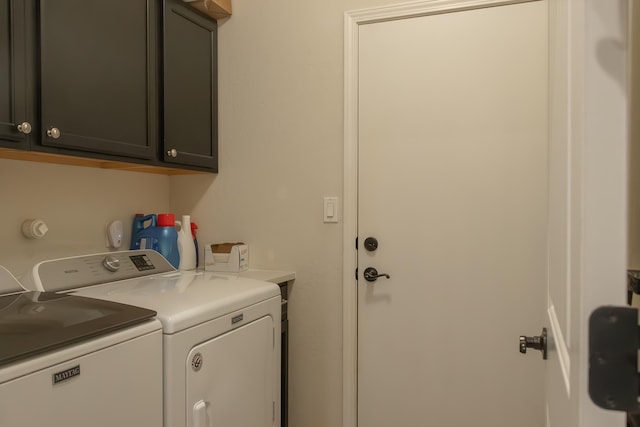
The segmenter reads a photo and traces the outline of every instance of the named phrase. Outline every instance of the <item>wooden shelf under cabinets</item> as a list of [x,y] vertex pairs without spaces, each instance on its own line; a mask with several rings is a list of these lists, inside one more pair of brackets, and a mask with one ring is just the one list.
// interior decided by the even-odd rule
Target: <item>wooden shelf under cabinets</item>
[[217,20],[231,16],[232,13],[231,0],[197,0],[191,1],[187,0],[183,0],[189,5],[211,17]]
[[159,166],[146,165],[114,161],[71,156],[47,153],[18,150],[6,148],[0,148],[0,158],[16,160],[29,161],[67,165],[78,166],[127,171],[168,175],[204,174],[204,172]]

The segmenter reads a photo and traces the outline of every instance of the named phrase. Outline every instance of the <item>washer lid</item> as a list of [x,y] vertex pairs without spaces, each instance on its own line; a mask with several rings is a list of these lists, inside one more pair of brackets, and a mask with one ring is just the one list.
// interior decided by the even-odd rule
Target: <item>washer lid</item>
[[207,272],[178,272],[140,278],[76,289],[74,294],[140,306],[155,310],[166,334],[171,334],[247,307],[274,297],[280,298],[280,288],[273,283]]
[[0,360],[0,365],[13,362],[31,356],[101,335],[142,322],[154,316],[155,311],[128,305],[71,295],[46,292],[24,292],[0,297]]
[[4,267],[0,266],[0,295],[4,295],[24,291],[23,287],[20,284],[16,278]]

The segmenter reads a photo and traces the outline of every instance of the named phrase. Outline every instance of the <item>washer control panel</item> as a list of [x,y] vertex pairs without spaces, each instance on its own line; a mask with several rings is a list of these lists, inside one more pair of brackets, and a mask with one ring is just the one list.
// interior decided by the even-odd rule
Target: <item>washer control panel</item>
[[161,254],[155,251],[146,249],[141,250],[114,252],[88,255],[45,261],[38,264],[33,268],[30,277],[25,278],[22,285],[29,290],[54,292],[70,290],[98,284],[177,271]]

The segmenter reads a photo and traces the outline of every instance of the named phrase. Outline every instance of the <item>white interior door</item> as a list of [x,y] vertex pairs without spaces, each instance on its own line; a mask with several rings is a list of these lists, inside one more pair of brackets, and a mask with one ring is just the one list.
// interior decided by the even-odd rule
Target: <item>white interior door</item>
[[[358,423],[361,427],[404,426],[453,426],[540,427],[545,422],[543,361],[540,354],[519,355],[517,343],[520,333],[539,333],[543,325],[547,256],[547,2],[531,2],[473,9],[454,7],[444,13],[359,25],[358,160]],[[362,276],[368,266],[390,275],[369,283]],[[379,246],[374,252],[364,249],[365,238],[376,237]]]
[[[445,144],[426,144],[471,129],[479,122],[464,115],[477,106],[478,91],[492,92],[487,111],[505,97],[501,90],[493,93],[482,71],[491,61],[484,51],[466,52],[469,58],[483,58],[478,63],[438,70],[437,65],[461,52],[448,43],[474,31],[480,41],[497,23],[473,26],[481,21],[452,24],[442,32],[405,38],[389,30],[405,26],[392,20],[435,23],[430,14],[455,11],[457,18],[470,3],[451,1],[428,1],[348,13],[345,20],[346,73],[345,88],[345,266],[357,265],[349,254],[351,229],[360,236],[358,295],[345,286],[345,425],[374,426],[388,424],[458,425],[463,417],[475,425],[523,425],[523,418],[508,420],[527,399],[504,400],[499,407],[482,405],[485,397],[504,387],[497,382],[514,376],[535,391],[535,356],[528,355],[519,374],[508,361],[494,366],[484,352],[488,348],[500,353],[496,331],[482,322],[491,317],[500,328],[519,323],[508,336],[539,328],[535,321],[525,321],[527,308],[537,305],[535,296],[522,299],[525,311],[509,315],[513,288],[492,295],[505,303],[497,309],[489,305],[485,277],[492,268],[491,260],[501,238],[509,239],[515,216],[503,216],[507,236],[496,233],[490,222],[470,223],[487,217],[485,199],[492,196],[494,202],[514,199],[512,194],[497,192],[488,180],[504,171],[504,164],[485,162],[490,153],[481,146],[459,146],[458,154],[441,150]],[[626,0],[549,0],[549,108],[548,277],[536,277],[536,270],[510,281],[526,288],[547,281],[544,323],[550,330],[549,359],[546,363],[546,425],[567,427],[623,426],[625,416],[596,408],[587,396],[587,318],[595,306],[624,303],[626,248],[628,49]],[[541,161],[535,156],[520,165],[510,151],[497,148],[493,160],[501,158],[512,167],[511,183],[516,186],[519,169]],[[516,28],[505,37],[528,52],[520,37],[531,28],[516,18],[522,6],[507,6]],[[381,271],[392,276],[367,285],[362,279],[363,268],[374,264]],[[377,252],[364,252],[362,239],[375,233],[380,243]],[[437,55],[425,48],[433,40],[450,47]],[[528,413],[524,420],[542,426],[538,410]],[[512,267],[508,253],[499,278],[507,277]],[[464,181],[479,191],[471,195],[460,190],[459,184]],[[514,84],[516,93],[527,86],[536,87],[535,79]],[[530,248],[534,256],[526,261],[530,267],[538,262],[539,250]],[[436,66],[436,71],[416,64],[417,57]],[[436,147],[436,152],[413,151],[418,145]],[[479,375],[493,372],[491,381],[477,382]],[[521,76],[517,73],[505,77],[505,87]],[[479,247],[469,244],[484,239],[493,243]],[[348,220],[350,212],[361,213],[353,224]],[[484,141],[481,131],[468,140]],[[476,79],[477,85],[451,84]],[[415,177],[442,171],[421,181]],[[516,64],[520,62],[516,52],[509,52]],[[423,248],[430,248],[429,258],[421,255]],[[477,0],[474,5],[490,4],[490,0]],[[520,242],[512,246],[517,253],[524,245]],[[387,81],[374,79],[375,75],[389,76]],[[529,177],[534,181],[541,176],[533,171]],[[418,293],[407,292],[417,282]],[[493,130],[507,130],[503,122]],[[359,179],[348,173],[359,169]],[[447,266],[458,277],[447,276]],[[442,85],[421,86],[438,80]],[[477,331],[483,329],[485,340],[480,339]],[[395,240],[398,235],[410,235],[404,240]],[[346,269],[345,284],[352,282]],[[358,304],[357,313],[348,308]],[[435,138],[425,138],[426,130]]]
[[547,427],[574,427],[625,426],[624,415],[597,408],[588,397],[588,342],[587,319],[595,308],[602,305],[624,305],[626,259],[627,145],[627,48],[627,2],[623,0],[602,1],[592,0],[550,1],[550,196],[549,225],[549,274],[546,323],[550,328],[549,358],[546,371]]

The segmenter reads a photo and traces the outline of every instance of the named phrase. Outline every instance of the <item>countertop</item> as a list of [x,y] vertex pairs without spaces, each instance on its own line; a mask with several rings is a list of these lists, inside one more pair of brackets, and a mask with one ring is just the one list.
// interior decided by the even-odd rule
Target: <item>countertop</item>
[[232,275],[234,276],[253,279],[266,281],[279,284],[280,283],[287,282],[295,279],[295,272],[287,271],[270,270],[254,269],[249,269],[238,273],[224,272],[215,272],[218,274]]

